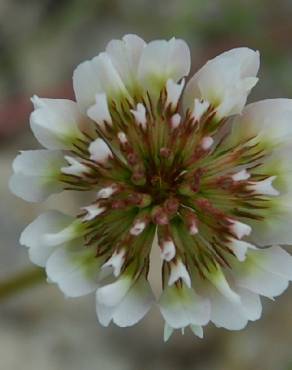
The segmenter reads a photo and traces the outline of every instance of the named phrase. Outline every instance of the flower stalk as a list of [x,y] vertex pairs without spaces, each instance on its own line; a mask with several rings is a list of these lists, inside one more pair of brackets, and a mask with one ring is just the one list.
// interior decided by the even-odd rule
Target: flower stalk
[[8,279],[0,281],[0,301],[3,301],[8,298],[21,292],[31,288],[35,286],[46,282],[46,275],[43,269],[37,268],[30,268],[13,276]]

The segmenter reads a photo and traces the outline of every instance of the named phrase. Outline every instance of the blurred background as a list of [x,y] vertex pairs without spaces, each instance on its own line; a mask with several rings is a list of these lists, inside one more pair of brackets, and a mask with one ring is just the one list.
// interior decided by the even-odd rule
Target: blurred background
[[[75,208],[77,200],[69,195],[48,200],[42,205],[28,204],[10,194],[7,185],[11,170],[11,163],[18,150],[39,147],[29,131],[29,115],[32,108],[29,98],[34,94],[44,97],[73,97],[71,76],[76,65],[103,50],[107,42],[113,38],[119,38],[126,33],[137,33],[147,41],[159,38],[181,37],[187,41],[192,51],[193,71],[201,66],[206,60],[227,49],[238,46],[248,46],[261,51],[260,82],[250,97],[250,101],[267,97],[292,97],[292,0],[254,0],[85,0],[0,0],[0,246],[0,279],[6,279],[30,265],[26,249],[19,246],[18,239],[21,230],[42,210],[55,207],[70,212]],[[158,313],[154,310],[137,327],[126,329],[111,327],[105,330],[95,320],[94,297],[66,300],[54,285],[44,284],[8,299],[0,304],[0,369],[7,370],[151,370],[292,370],[292,287],[275,302],[265,300],[263,319],[248,326],[244,331],[230,332],[210,326],[206,329],[204,341],[187,332],[183,337],[176,332],[167,344],[162,343],[163,325]]]

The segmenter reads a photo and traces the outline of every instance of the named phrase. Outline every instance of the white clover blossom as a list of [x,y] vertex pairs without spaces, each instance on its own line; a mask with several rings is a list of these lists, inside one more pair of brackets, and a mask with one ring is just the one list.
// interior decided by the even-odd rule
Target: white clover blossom
[[257,81],[259,53],[247,48],[239,48],[228,51],[211,60],[187,82],[190,66],[190,53],[185,41],[176,39],[153,41],[147,44],[139,36],[127,35],[121,40],[110,41],[104,52],[78,66],[72,79],[77,102],[33,97],[34,110],[30,120],[31,128],[37,139],[47,149],[21,152],[14,161],[10,187],[13,192],[27,201],[42,201],[52,194],[67,190],[92,191],[92,203],[84,205],[74,217],[55,211],[49,211],[41,215],[22,232],[20,243],[28,247],[32,262],[45,268],[50,282],[56,283],[66,296],[74,297],[96,292],[96,309],[100,324],[107,326],[112,321],[122,327],[135,324],[147,313],[155,301],[148,279],[151,248],[161,248],[163,292],[157,301],[166,324],[164,335],[166,341],[174,329],[184,329],[189,326],[196,336],[203,337],[203,325],[211,321],[218,327],[237,330],[260,318],[262,309],[260,296],[273,298],[283,292],[292,278],[292,257],[278,245],[292,244],[292,165],[289,157],[292,146],[292,99],[265,100],[245,106],[248,94]]

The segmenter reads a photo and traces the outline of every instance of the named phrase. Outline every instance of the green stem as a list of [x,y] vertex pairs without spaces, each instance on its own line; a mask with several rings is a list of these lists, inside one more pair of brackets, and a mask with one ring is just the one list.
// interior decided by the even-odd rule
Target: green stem
[[0,280],[0,301],[1,301],[11,296],[27,289],[31,287],[46,281],[45,273],[43,269],[34,268],[22,272],[2,282]]

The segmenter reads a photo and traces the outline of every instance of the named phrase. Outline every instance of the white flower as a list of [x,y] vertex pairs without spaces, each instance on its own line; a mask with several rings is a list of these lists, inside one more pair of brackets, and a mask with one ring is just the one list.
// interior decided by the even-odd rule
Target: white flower
[[179,83],[174,83],[172,79],[168,79],[166,83],[166,92],[167,96],[166,103],[166,107],[170,107],[171,109],[175,109],[178,103],[180,98],[185,84],[185,80],[184,79]]
[[251,250],[248,255],[247,259],[244,264],[237,267],[238,270],[236,276],[236,284],[241,287],[249,290],[257,294],[263,295],[272,298],[282,293],[287,288],[289,280],[292,280],[292,275],[291,268],[292,258],[284,249],[274,246],[267,249],[257,250]]
[[[203,330],[202,326],[192,324],[188,326],[190,327],[190,328],[193,333],[193,334],[202,339],[203,337]],[[166,323],[165,322],[164,331],[164,340],[165,342],[168,341],[172,334],[175,329]],[[182,335],[184,335],[185,329],[185,327],[184,326],[181,330]]]
[[231,223],[230,228],[230,230],[233,235],[239,239],[241,239],[245,236],[248,236],[251,232],[252,230],[250,226],[241,222],[235,220],[229,219],[227,220]]
[[207,324],[210,318],[210,306],[209,301],[201,297],[192,289],[183,284],[181,287],[172,286],[165,289],[159,301],[161,312],[166,322],[171,328],[176,329],[183,328],[189,325],[203,325]]
[[205,114],[210,105],[210,104],[208,101],[196,99],[195,97],[193,110],[191,114],[192,118],[193,118],[197,121],[199,121],[203,115],[204,114]]
[[113,273],[115,277],[119,276],[121,271],[121,269],[125,261],[125,253],[126,253],[125,249],[121,249],[120,251],[115,251],[113,255],[110,258],[102,267],[104,268],[108,266],[111,266],[113,269]]
[[279,191],[277,190],[272,186],[272,182],[276,179],[276,176],[271,176],[264,180],[260,181],[249,182],[247,188],[257,194],[260,194],[272,196],[277,196],[279,195]]
[[203,326],[212,321],[216,326],[234,330],[242,329],[248,322],[258,320],[262,314],[261,296],[273,298],[284,292],[292,278],[292,257],[280,245],[292,245],[292,163],[289,159],[292,145],[292,99],[267,100],[245,106],[248,94],[258,81],[259,53],[247,48],[239,48],[228,51],[211,60],[188,80],[190,68],[190,53],[185,41],[174,38],[147,43],[136,35],[125,35],[123,39],[110,41],[105,52],[77,66],[73,78],[76,101],[33,98],[34,110],[29,121],[36,139],[47,149],[21,152],[14,161],[10,187],[15,194],[28,201],[42,201],[50,195],[64,190],[89,191],[93,201],[77,210],[74,217],[50,210],[40,216],[21,233],[20,243],[28,248],[32,262],[45,268],[50,282],[56,283],[66,296],[75,297],[96,291],[96,312],[101,325],[107,326],[111,321],[120,326],[130,326],[141,320],[155,302],[148,279],[151,249],[159,247],[154,242],[156,235],[161,252],[163,290],[158,302],[165,323],[164,338],[168,339],[175,329],[185,330],[188,326],[196,336],[203,338]]
[[211,307],[211,313],[210,318],[213,323],[218,327],[223,327],[230,330],[239,330],[245,327],[248,321],[254,321],[260,318],[262,310],[261,302],[259,295],[255,294],[249,290],[237,288],[236,293],[240,297],[240,301],[231,301],[227,299],[216,290],[210,290],[208,296],[210,301]]
[[244,261],[246,258],[246,254],[249,248],[253,249],[257,248],[256,247],[249,243],[241,240],[236,239],[232,237],[228,240],[227,245],[232,251],[235,255],[239,261]]
[[56,211],[50,211],[41,215],[27,227],[21,234],[20,243],[28,247],[31,261],[40,266],[45,266],[48,277],[51,282],[57,283],[66,296],[75,297],[90,293],[97,288],[98,276],[98,270],[101,263],[95,256],[95,250],[92,248],[86,249],[83,245],[83,241],[81,237],[81,232],[73,232],[65,238],[54,238],[54,242],[45,236],[61,235],[62,231],[68,229],[74,221],[74,218],[68,216]]
[[93,204],[89,206],[81,208],[87,212],[85,216],[81,219],[84,221],[87,221],[92,220],[98,216],[106,210],[106,208],[105,207],[101,207],[97,202],[97,204]]
[[98,163],[106,163],[108,160],[112,155],[112,154],[108,146],[105,142],[105,141],[99,138],[98,137],[95,141],[91,142],[88,149],[90,154],[90,159],[97,162]]
[[247,97],[251,89],[254,87],[258,80],[256,77],[259,67],[259,53],[247,48],[237,48],[224,53],[209,61],[192,77],[187,86],[185,96],[185,103],[188,105],[193,103],[194,98],[205,100],[216,107],[216,113],[218,118],[222,118],[234,114],[240,114],[246,102]]
[[57,211],[49,211],[41,215],[25,228],[20,237],[20,244],[29,247],[29,254],[33,263],[44,267],[48,258],[52,252],[56,247],[51,245],[47,245],[44,240],[44,235],[56,233],[62,230],[70,225],[74,220],[74,218],[64,214]]
[[46,263],[46,270],[49,281],[57,284],[67,297],[79,297],[90,293],[96,290],[100,281],[99,274],[99,270],[101,265],[101,261],[95,257],[95,251],[93,248],[87,249],[82,248],[82,240],[79,240],[59,248],[54,251]]
[[177,128],[181,122],[181,118],[180,114],[177,113],[175,114],[171,117],[171,124],[172,128]]
[[246,171],[248,170],[244,169],[236,173],[231,176],[233,181],[240,181],[247,180],[250,176],[250,174]]
[[168,283],[169,286],[173,285],[176,282],[181,279],[188,287],[191,287],[191,279],[186,267],[180,259],[176,261],[175,261],[169,265],[171,266],[170,268],[171,270]]
[[136,110],[132,109],[130,110],[134,117],[137,124],[138,125],[139,125],[144,129],[146,129],[147,120],[146,115],[146,110],[145,106],[141,103],[138,103],[136,107]]
[[137,220],[133,225],[129,232],[132,235],[137,236],[143,232],[146,226],[146,223],[142,220]]
[[63,174],[79,176],[83,174],[84,173],[89,173],[91,172],[89,168],[85,165],[80,162],[73,157],[64,155],[64,157],[69,164],[69,166],[65,166],[61,168],[61,171]]
[[97,194],[97,199],[106,199],[110,197],[117,191],[117,187],[116,187],[113,185],[106,187],[99,190]]
[[109,111],[106,94],[105,93],[101,93],[96,95],[95,99],[96,99],[95,105],[91,106],[87,111],[88,118],[89,117],[98,124],[103,131],[105,128],[105,124],[111,125],[112,123],[112,119]]
[[214,143],[214,139],[210,136],[205,136],[201,141],[200,146],[201,144],[202,149],[206,150],[210,149],[210,148],[213,144]]
[[173,38],[169,41],[161,40],[156,40],[151,42],[146,46],[144,48],[141,54],[141,57],[138,68],[138,80],[143,89],[147,90],[155,96],[160,92],[162,88],[166,86],[167,81],[171,79],[176,83],[182,78],[188,75],[190,68],[190,52],[186,43],[182,40]]
[[161,249],[161,257],[162,259],[167,261],[167,262],[171,261],[174,258],[176,253],[175,246],[172,240],[166,240],[162,242]]
[[66,164],[64,157],[60,151],[52,150],[30,150],[28,151],[22,151],[15,159],[13,163],[13,169],[14,173],[10,180],[10,189],[17,195],[27,201],[35,202],[42,201],[52,194],[61,192],[64,188],[61,174],[62,170]]
[[140,277],[135,282],[131,276],[126,275],[121,277],[115,282],[98,289],[96,295],[96,303],[97,315],[101,324],[104,326],[108,326],[111,321],[122,327],[134,325],[144,317],[151,307],[154,301],[154,297],[149,284],[144,277]]
[[77,105],[75,102],[69,100],[53,99],[44,99],[34,96],[32,100],[35,110],[31,113],[30,122],[31,128],[38,141],[45,147],[49,149],[72,149],[76,143],[84,138],[81,129],[82,121],[86,119],[78,110]]

